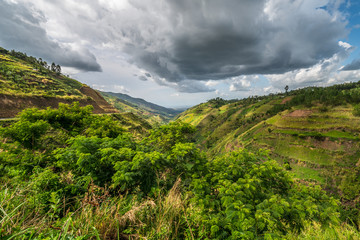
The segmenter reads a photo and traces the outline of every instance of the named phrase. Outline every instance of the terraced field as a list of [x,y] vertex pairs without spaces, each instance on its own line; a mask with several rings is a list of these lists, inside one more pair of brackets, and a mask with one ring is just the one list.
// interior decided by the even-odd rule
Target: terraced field
[[[248,99],[227,101],[220,99],[214,99],[206,103],[193,107],[179,116],[181,120],[195,125],[199,129],[198,138],[199,145],[211,155],[216,155],[240,148],[245,148],[255,151],[262,149],[268,150],[269,154],[291,172],[300,181],[319,183],[325,188],[340,196],[346,201],[359,201],[344,194],[347,185],[352,184],[359,185],[356,179],[347,177],[358,170],[360,163],[360,117],[354,114],[354,106],[358,104],[357,96],[348,97],[350,93],[358,92],[359,82],[330,88],[315,88],[315,91],[320,92],[319,97],[313,97],[309,100],[296,102],[301,97],[306,96],[308,89],[295,91],[288,95],[282,94]],[[333,104],[328,100],[320,100],[321,96],[326,95],[327,90],[333,92],[333,88],[345,88],[339,91],[341,95],[334,96],[341,102]]]
[[57,107],[59,103],[71,103],[75,101],[79,102],[81,106],[92,105],[94,108],[94,113],[106,113],[117,112],[111,105],[107,103],[99,93],[87,86],[56,71],[50,70],[46,63],[33,57],[30,57],[23,53],[10,51],[0,48],[0,118],[4,118],[13,117],[25,108],[32,107],[44,108],[49,107]]

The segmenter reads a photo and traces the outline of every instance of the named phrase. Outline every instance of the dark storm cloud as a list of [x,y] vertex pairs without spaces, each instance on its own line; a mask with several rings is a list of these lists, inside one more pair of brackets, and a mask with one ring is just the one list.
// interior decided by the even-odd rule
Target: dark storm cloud
[[159,85],[163,86],[167,86],[172,88],[178,91],[179,92],[191,93],[208,92],[212,92],[216,91],[205,84],[205,83],[201,81],[197,81],[185,80],[177,82],[169,82],[165,79],[154,77],[154,81],[158,83]]
[[350,63],[342,68],[343,71],[358,70],[360,69],[360,59],[356,59],[354,60]]
[[[85,70],[101,70],[93,54],[81,46],[84,42],[98,53],[109,51],[141,69],[136,77],[142,80],[151,79],[162,85],[168,86],[183,92],[203,92],[214,91],[201,81],[227,79],[247,75],[265,74],[272,77],[271,82],[282,82],[282,75],[289,73],[297,77],[293,81],[308,83],[299,79],[303,76],[311,77],[299,70],[313,67],[320,63],[325,66],[326,60],[338,55],[344,50],[344,46],[339,46],[338,41],[347,35],[346,22],[342,14],[337,9],[338,0],[323,0],[319,1],[307,0],[175,0],[80,0],[76,1],[20,0],[16,2],[31,2],[33,7],[26,5],[7,4],[4,0],[0,0],[0,45],[10,46],[37,56],[49,59],[65,66],[73,66]],[[236,91],[247,89],[244,82],[235,82],[230,89]],[[320,71],[318,79],[323,79]],[[35,8],[42,9],[36,13]],[[46,25],[47,33],[42,27]],[[64,46],[64,42],[71,43]]]
[[148,80],[146,76],[139,76],[138,79],[142,81],[147,81]]
[[174,88],[178,91],[181,92],[191,93],[208,92],[212,92],[216,90],[210,88],[204,84],[200,82],[196,81],[185,80],[183,81],[177,82]]
[[4,0],[0,0],[0,45],[5,48],[21,51],[34,56],[43,58],[50,62],[55,62],[63,66],[76,68],[85,71],[101,71],[101,67],[97,62],[95,56],[88,50],[82,47],[76,48],[73,46],[60,44],[49,38],[45,30],[41,27],[41,23],[45,22],[46,20],[42,12],[34,10],[33,5],[24,5],[9,3]]
[[323,5],[305,0],[301,1],[265,0],[252,1],[248,0],[229,0],[219,1],[215,0],[201,1],[185,0],[181,1],[173,0],[163,0],[158,2],[138,0],[132,0],[131,3],[134,8],[131,13],[138,20],[121,26],[123,37],[126,43],[123,50],[132,57],[131,61],[139,67],[171,82],[178,82],[186,80],[193,80],[224,79],[240,75],[263,74],[280,74],[294,70],[310,67],[340,51],[338,39],[348,34],[345,29],[346,23],[339,20],[334,21],[335,17],[330,13],[322,9]]

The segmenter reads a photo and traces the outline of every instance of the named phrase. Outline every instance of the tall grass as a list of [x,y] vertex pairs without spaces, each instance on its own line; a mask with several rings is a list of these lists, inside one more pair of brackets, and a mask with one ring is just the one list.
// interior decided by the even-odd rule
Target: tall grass
[[[140,199],[133,195],[120,195],[116,197],[110,197],[107,189],[92,185],[84,197],[77,199],[77,208],[72,212],[67,210],[63,218],[54,219],[52,212],[45,212],[41,207],[27,201],[27,195],[32,193],[25,187],[12,187],[4,184],[0,191],[0,239],[8,240],[13,239],[42,240],[46,239],[67,240],[79,240],[92,239],[96,240],[147,239],[204,239],[197,234],[200,234],[197,218],[201,217],[181,193],[181,180],[179,179],[167,193],[159,191],[151,198]],[[347,224],[332,226],[323,226],[315,222],[309,222],[300,233],[291,232],[286,235],[286,239],[319,240],[337,239],[341,240],[360,239],[360,234],[354,227]]]
[[307,224],[303,230],[299,234],[295,233],[289,233],[286,237],[290,240],[296,240],[294,239],[303,240],[360,240],[360,232],[356,230],[356,228],[345,223],[341,225],[333,226],[334,225],[326,226],[322,226],[318,222],[313,222]]
[[175,239],[184,238],[183,234],[180,230],[186,225],[185,204],[185,200],[183,200],[180,191],[180,180],[178,180],[166,195],[159,193],[153,198],[144,199],[140,201],[136,197],[122,196],[110,199],[99,204],[92,204],[86,203],[80,211],[74,215],[72,222],[72,232],[78,235],[93,235],[96,229],[101,239]]
[[26,201],[27,195],[31,193],[25,188],[18,187],[14,188],[5,185],[1,188],[0,195],[0,239],[31,239],[35,240],[46,239],[77,239],[75,240],[85,239],[193,239],[190,221],[192,217],[185,211],[187,201],[184,200],[180,190],[181,180],[179,179],[167,193],[157,192],[153,198],[139,199],[133,195],[120,195],[116,197],[111,197],[108,193],[107,189],[92,185],[89,189],[88,193],[82,198],[77,200],[77,208],[72,212],[64,209],[65,213],[64,217],[60,218],[55,218],[51,211],[46,212],[40,207]]
[[0,191],[0,237],[7,239],[19,239],[21,235],[25,235],[34,231],[39,231],[43,228],[46,223],[46,216],[41,214],[42,210],[40,206],[29,207],[26,196],[29,192],[26,188],[16,187],[11,187],[6,184],[1,186]]

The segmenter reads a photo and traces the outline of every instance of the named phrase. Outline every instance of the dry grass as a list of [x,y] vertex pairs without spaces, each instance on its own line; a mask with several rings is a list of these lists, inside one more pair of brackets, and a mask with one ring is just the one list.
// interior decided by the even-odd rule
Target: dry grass
[[132,198],[125,196],[120,196],[116,198],[103,198],[107,194],[105,189],[102,190],[103,195],[97,195],[93,193],[94,189],[99,187],[90,188],[90,192],[86,194],[83,201],[83,205],[80,211],[73,216],[70,231],[77,236],[91,235],[95,236],[97,232],[101,239],[150,239],[154,238],[159,239],[178,239],[180,225],[184,223],[184,212],[185,204],[180,192],[180,185],[181,181],[179,178],[169,192],[165,195],[160,194],[154,199],[147,199],[139,202],[136,198]]
[[324,227],[320,224],[316,222],[311,222],[313,223],[308,223],[302,231],[302,232],[298,234],[294,233],[290,233],[287,235],[287,239],[292,240],[296,239],[301,240],[328,240],[332,239],[337,240],[360,240],[360,233],[354,227],[347,224],[343,224],[339,226],[328,226]]

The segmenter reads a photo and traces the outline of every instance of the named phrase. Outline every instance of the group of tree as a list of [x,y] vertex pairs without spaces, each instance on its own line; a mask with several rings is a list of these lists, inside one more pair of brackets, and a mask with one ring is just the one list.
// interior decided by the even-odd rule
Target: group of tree
[[35,57],[31,56],[29,56],[25,53],[13,50],[9,51],[5,49],[0,47],[0,53],[7,54],[27,62],[31,64],[40,68],[46,69],[55,73],[59,75],[61,74],[61,66],[52,62],[51,65],[47,65],[49,64],[41,58],[37,59]]
[[56,65],[53,61],[52,63],[49,67],[47,63],[47,62],[42,60],[42,58],[39,58],[38,61],[39,64],[43,67],[49,70],[58,74],[59,76],[61,73],[61,67],[60,65]]

